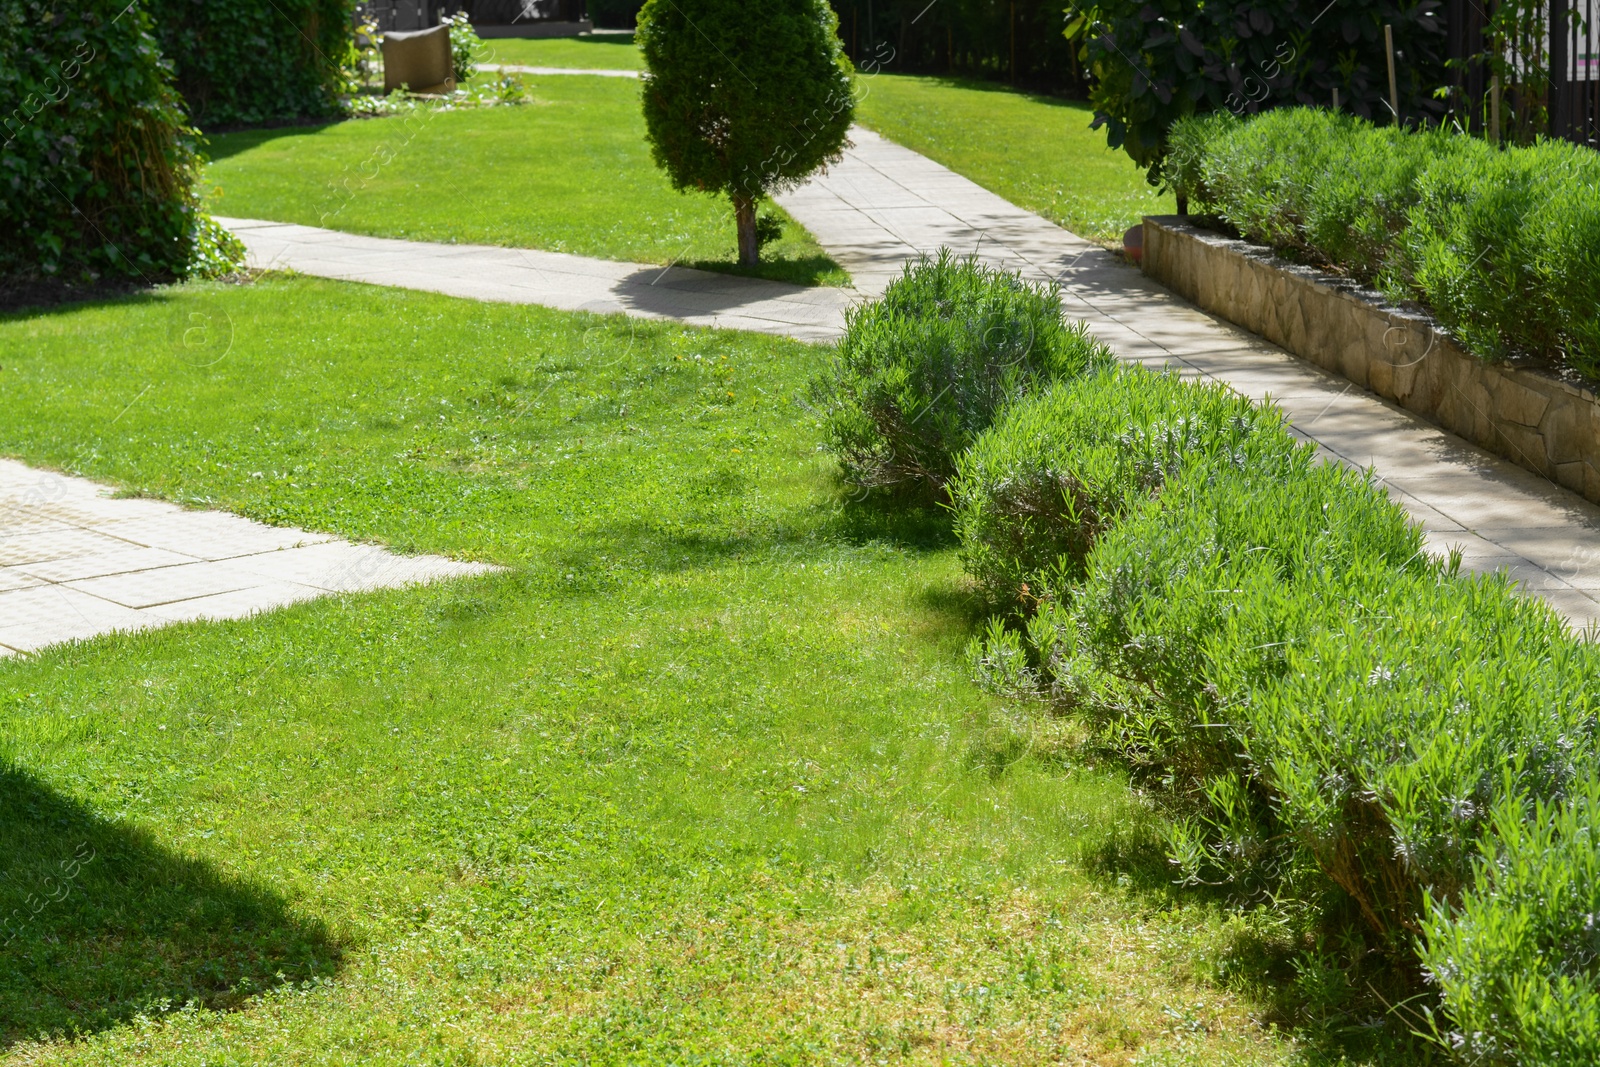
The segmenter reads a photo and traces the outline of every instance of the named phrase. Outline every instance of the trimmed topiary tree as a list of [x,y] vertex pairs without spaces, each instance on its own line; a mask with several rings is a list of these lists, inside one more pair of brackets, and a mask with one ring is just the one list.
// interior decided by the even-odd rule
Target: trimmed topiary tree
[[84,279],[110,274],[153,281],[225,271],[242,259],[240,244],[201,212],[196,186],[199,166],[196,132],[190,127],[142,5],[118,0],[84,0],[67,6],[45,0],[0,0],[0,276]]
[[753,266],[760,261],[756,208],[762,197],[793,186],[840,157],[854,113],[853,76],[837,34],[837,18],[825,0],[648,0],[639,16],[638,38],[647,69],[643,91],[643,109],[654,160],[667,172],[675,188],[728,195],[735,209],[741,265]]

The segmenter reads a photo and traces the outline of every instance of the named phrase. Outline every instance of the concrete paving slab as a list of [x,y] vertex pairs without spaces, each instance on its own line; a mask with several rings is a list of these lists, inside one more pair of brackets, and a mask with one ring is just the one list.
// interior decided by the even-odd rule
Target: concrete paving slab
[[237,618],[330,593],[362,591],[482,574],[493,568],[431,556],[400,556],[377,546],[349,544],[329,534],[267,526],[227,513],[188,511],[167,502],[114,498],[110,489],[87,480],[37,471],[10,460],[0,460],[0,655],[30,653],[62,641],[90,638],[107,632],[140,630],[192,619]]
[[495,302],[537,304],[563,310],[669,319],[700,326],[741,329],[818,341],[831,341],[842,334],[844,309],[861,298],[855,289],[799,286],[677,267],[606,261],[560,253],[471,245],[439,245],[344,234],[319,228],[254,220],[219,219],[245,242],[251,265],[262,269],[292,269],[317,276],[391,286]]

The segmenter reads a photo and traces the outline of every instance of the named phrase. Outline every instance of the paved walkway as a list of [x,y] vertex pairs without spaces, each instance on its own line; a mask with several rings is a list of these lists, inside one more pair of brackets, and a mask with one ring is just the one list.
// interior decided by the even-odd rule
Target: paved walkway
[[1514,466],[1183,301],[1112,255],[907,149],[858,128],[851,135],[856,146],[828,174],[779,199],[868,294],[879,294],[909,256],[947,246],[1037,279],[1060,283],[1067,315],[1083,319],[1126,360],[1174,366],[1186,376],[1219,380],[1258,400],[1270,399],[1284,409],[1294,426],[1327,454],[1358,467],[1372,467],[1394,497],[1425,527],[1431,547],[1462,549],[1465,568],[1476,571],[1508,570],[1527,591],[1540,593],[1580,629],[1600,622],[1600,509],[1547,480]]
[[489,246],[433,244],[359,236],[292,224],[221,218],[245,243],[252,267],[292,268],[306,274],[422,290],[488,301],[538,304],[564,310],[625,314],[796,337],[810,341],[830,341],[842,333],[843,309],[860,297],[851,289],[800,286],[691,269],[616,262],[566,254]]
[[38,470],[0,459],[0,656],[35,651],[47,645],[117,630],[141,630],[187,620],[236,618],[333,593],[361,591],[484,573],[493,568],[430,556],[402,557],[375,546],[353,544],[325,534],[262,525],[227,513],[189,511],[168,502],[110,498],[111,490],[83,479]]
[[480,64],[479,70],[495,73],[512,73],[542,76],[580,75],[639,79],[643,73],[635,70],[576,68],[565,68],[508,64],[491,64]]

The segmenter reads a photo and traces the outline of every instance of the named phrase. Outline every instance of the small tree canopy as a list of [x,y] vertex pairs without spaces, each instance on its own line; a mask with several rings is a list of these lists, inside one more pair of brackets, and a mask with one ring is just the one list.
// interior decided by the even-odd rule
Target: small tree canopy
[[654,158],[676,188],[728,195],[734,204],[740,235],[741,261],[753,265],[757,252],[754,208],[759,198],[798,184],[821,167],[839,160],[854,113],[853,75],[837,34],[837,17],[826,0],[648,0],[640,14],[638,37],[647,69],[643,91],[643,109]]

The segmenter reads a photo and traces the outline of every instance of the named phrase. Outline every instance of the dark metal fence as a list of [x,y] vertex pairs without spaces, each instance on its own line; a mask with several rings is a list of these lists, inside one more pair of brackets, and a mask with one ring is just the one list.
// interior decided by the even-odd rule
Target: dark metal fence
[[[1550,135],[1600,149],[1600,0],[1548,0],[1550,80],[1547,99]],[[1453,76],[1450,110],[1454,119],[1473,132],[1484,132],[1491,73],[1483,57],[1492,54],[1487,29],[1494,6],[1493,0],[1449,0],[1447,7],[1448,46]]]
[[441,17],[465,10],[475,25],[508,25],[517,23],[543,21],[578,21],[585,17],[584,0],[365,0],[357,8],[357,18],[371,18],[382,32],[423,29],[438,25]]
[[1600,149],[1600,0],[1550,0],[1551,36],[1551,68],[1550,107],[1552,135]]

